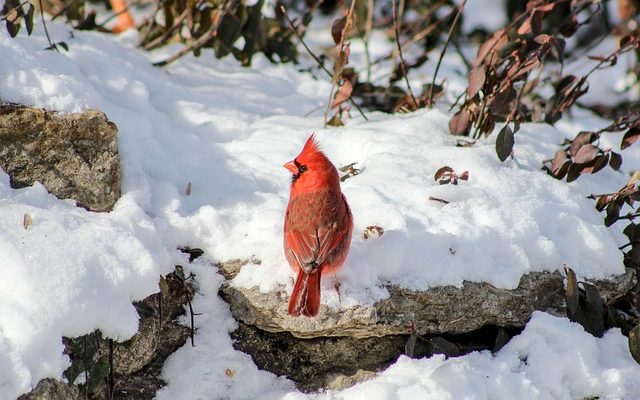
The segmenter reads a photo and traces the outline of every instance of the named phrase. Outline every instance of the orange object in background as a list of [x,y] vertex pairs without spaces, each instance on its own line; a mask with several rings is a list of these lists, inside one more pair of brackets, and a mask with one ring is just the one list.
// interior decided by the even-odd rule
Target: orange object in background
[[118,14],[116,26],[111,31],[115,33],[119,33],[124,31],[135,26],[133,18],[128,10],[128,7],[125,0],[109,0],[113,11]]

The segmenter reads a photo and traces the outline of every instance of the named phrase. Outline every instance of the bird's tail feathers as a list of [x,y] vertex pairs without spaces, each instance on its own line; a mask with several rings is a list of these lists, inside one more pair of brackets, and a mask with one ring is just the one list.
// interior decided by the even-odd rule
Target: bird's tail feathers
[[317,316],[320,305],[320,288],[321,268],[316,268],[311,273],[307,273],[300,269],[298,274],[290,300],[288,310],[289,315],[294,316],[303,315],[309,317]]

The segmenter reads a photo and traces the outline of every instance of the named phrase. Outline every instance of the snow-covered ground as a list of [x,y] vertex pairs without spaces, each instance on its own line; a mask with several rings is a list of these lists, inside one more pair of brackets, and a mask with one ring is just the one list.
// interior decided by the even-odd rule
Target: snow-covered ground
[[[345,390],[308,395],[297,392],[291,381],[257,369],[248,356],[233,349],[228,333],[236,325],[225,303],[216,295],[222,278],[210,267],[210,262],[253,257],[263,262],[245,266],[233,284],[270,290],[282,285],[291,290],[291,272],[282,253],[282,221],[288,197],[289,175],[281,165],[295,156],[308,135],[315,131],[323,149],[337,166],[356,162],[362,173],[344,182],[343,189],[353,209],[355,225],[351,254],[339,275],[342,299],[326,286],[322,301],[333,308],[373,302],[387,295],[381,284],[391,282],[413,289],[468,281],[487,281],[499,287],[514,288],[525,272],[560,270],[565,262],[582,278],[601,278],[623,272],[620,231],[605,228],[587,193],[612,191],[626,183],[626,174],[608,169],[570,184],[556,181],[540,171],[541,161],[550,158],[565,137],[573,137],[580,129],[601,127],[604,122],[586,114],[574,121],[564,120],[555,127],[527,124],[516,136],[515,159],[500,164],[491,141],[468,148],[455,147],[455,139],[448,134],[446,107],[404,115],[368,114],[369,122],[356,115],[341,128],[324,129],[321,116],[303,116],[327,101],[329,83],[298,72],[293,65],[272,65],[258,55],[251,69],[240,68],[233,59],[215,60],[208,50],[198,59],[188,56],[165,69],[153,68],[149,61],[163,59],[177,50],[175,46],[150,54],[137,50],[134,32],[115,37],[92,32],[70,32],[65,25],[49,24],[52,37],[69,43],[69,52],[42,51],[48,44],[39,24],[33,36],[12,39],[0,28],[0,99],[69,112],[96,107],[118,125],[124,194],[111,214],[94,214],[47,194],[42,186],[11,190],[6,174],[0,172],[0,248],[2,252],[0,291],[0,398],[15,398],[45,377],[59,378],[69,362],[62,353],[61,335],[77,336],[99,329],[107,336],[124,341],[136,331],[137,317],[131,302],[158,291],[158,277],[186,261],[178,246],[201,247],[206,255],[191,266],[199,281],[197,347],[186,346],[168,359],[163,374],[169,385],[158,393],[158,399],[247,398],[393,399],[398,398],[468,399],[570,399],[594,396],[630,399],[640,397],[640,369],[627,350],[626,338],[615,328],[598,340],[567,320],[536,312],[525,331],[495,355],[482,352],[447,360],[437,357],[415,361],[404,357],[376,378]],[[467,183],[439,186],[432,174],[444,164],[471,175]],[[371,224],[385,229],[383,237],[364,241],[361,231]],[[627,172],[640,158],[635,148],[623,153]],[[415,82],[426,81],[433,65],[428,63],[415,77]],[[374,53],[384,54],[390,46],[382,36]],[[457,69],[453,52],[442,76]],[[34,220],[28,231],[21,224],[25,212]],[[602,138],[616,149],[619,134]],[[447,205],[427,200],[431,196],[450,201]],[[184,191],[191,182],[190,196]]]

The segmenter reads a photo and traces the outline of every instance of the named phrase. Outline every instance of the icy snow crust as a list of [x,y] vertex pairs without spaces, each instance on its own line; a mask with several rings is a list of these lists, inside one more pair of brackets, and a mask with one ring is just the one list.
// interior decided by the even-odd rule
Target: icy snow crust
[[[338,167],[355,161],[363,173],[344,182],[343,189],[352,207],[356,226],[350,256],[340,273],[342,302],[326,282],[322,301],[333,308],[373,302],[388,295],[382,286],[389,282],[415,289],[483,280],[501,288],[514,288],[523,274],[533,271],[556,271],[566,262],[582,278],[602,278],[623,272],[620,232],[606,229],[586,193],[615,190],[625,182],[625,175],[608,170],[570,185],[553,180],[539,170],[542,160],[551,156],[564,137],[575,135],[575,127],[525,126],[516,138],[515,159],[500,164],[490,141],[459,149],[447,130],[448,114],[441,110],[421,111],[404,116],[369,113],[369,123],[357,116],[340,129],[322,129],[322,118],[302,116],[326,102],[328,83],[297,72],[294,66],[274,66],[257,56],[253,69],[240,68],[233,60],[217,61],[208,53],[199,59],[184,58],[167,69],[152,68],[148,58],[161,59],[177,50],[173,47],[149,56],[133,48],[137,38],[126,34],[118,38],[76,30],[69,39],[67,27],[51,23],[51,36],[67,40],[71,51],[59,53],[41,50],[48,45],[39,25],[32,37],[11,38],[0,28],[0,95],[3,100],[70,112],[96,107],[118,125],[124,195],[111,214],[92,214],[48,194],[40,184],[18,190],[10,189],[7,176],[0,173],[0,274],[0,398],[16,398],[45,377],[59,377],[68,365],[60,337],[82,335],[97,329],[117,340],[125,340],[135,333],[138,319],[131,303],[157,291],[158,276],[187,261],[174,249],[185,245],[204,248],[207,259],[192,265],[199,279],[197,347],[186,346],[170,358],[163,374],[169,385],[158,394],[158,399],[244,398],[304,398],[289,381],[258,370],[248,356],[233,350],[228,333],[235,325],[226,305],[216,296],[221,280],[209,262],[254,257],[263,263],[246,265],[233,284],[269,290],[282,286],[291,291],[292,275],[281,251],[282,222],[289,191],[289,173],[280,165],[296,156],[306,137],[314,130],[323,149]],[[429,398],[444,399],[578,398],[590,395],[609,399],[639,396],[640,370],[627,352],[625,339],[616,329],[597,340],[569,321],[538,313],[523,333],[495,356],[485,351],[454,359],[400,360],[377,378],[341,392],[329,392],[311,397],[356,399]],[[468,182],[440,187],[432,174],[444,164],[471,174]],[[360,232],[370,224],[385,228],[383,237],[365,241]],[[22,223],[25,212],[34,222],[26,231]],[[427,200],[431,196],[450,201],[447,205]],[[184,193],[190,181],[191,195]]]

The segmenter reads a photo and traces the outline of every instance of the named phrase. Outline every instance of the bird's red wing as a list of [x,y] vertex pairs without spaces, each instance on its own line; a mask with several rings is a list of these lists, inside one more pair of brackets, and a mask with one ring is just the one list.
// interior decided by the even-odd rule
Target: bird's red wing
[[317,231],[308,232],[292,231],[285,232],[286,244],[298,267],[309,273],[312,264],[319,266],[329,258],[338,245],[343,241],[345,234],[350,233],[350,224],[343,224],[345,227],[335,222],[333,225],[320,227]]

